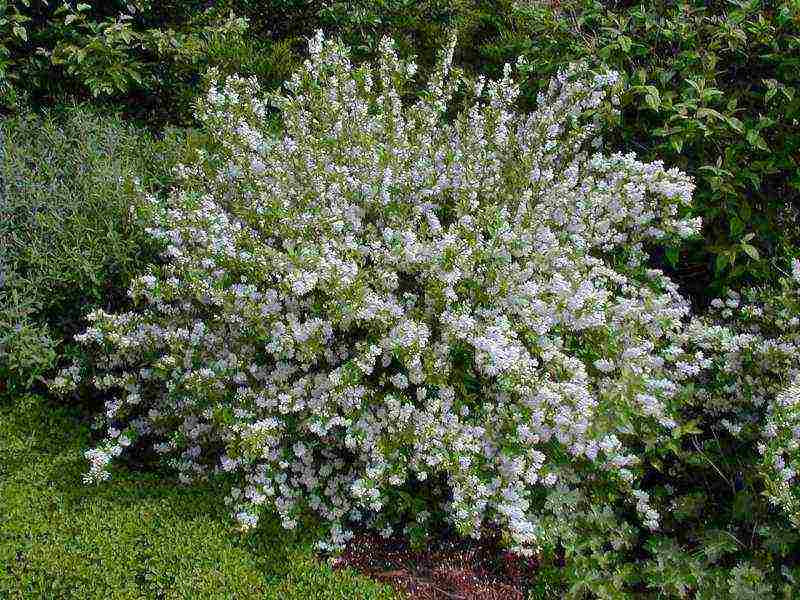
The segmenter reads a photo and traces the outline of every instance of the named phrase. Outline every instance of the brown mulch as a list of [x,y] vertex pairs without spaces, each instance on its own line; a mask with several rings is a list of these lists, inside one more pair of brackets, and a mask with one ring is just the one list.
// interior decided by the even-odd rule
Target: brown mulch
[[334,568],[350,568],[405,592],[413,600],[524,600],[536,574],[537,562],[534,558],[519,557],[500,548],[498,538],[490,534],[478,541],[453,538],[439,541],[423,551],[412,551],[405,542],[396,538],[385,539],[373,533],[362,533],[353,538],[341,555],[333,561]]

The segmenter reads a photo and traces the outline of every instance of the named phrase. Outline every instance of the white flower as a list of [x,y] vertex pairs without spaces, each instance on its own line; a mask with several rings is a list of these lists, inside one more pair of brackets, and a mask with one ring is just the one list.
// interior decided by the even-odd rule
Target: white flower
[[308,271],[297,271],[292,274],[291,279],[291,286],[292,292],[298,296],[303,296],[312,290],[316,285],[319,279],[316,273]]

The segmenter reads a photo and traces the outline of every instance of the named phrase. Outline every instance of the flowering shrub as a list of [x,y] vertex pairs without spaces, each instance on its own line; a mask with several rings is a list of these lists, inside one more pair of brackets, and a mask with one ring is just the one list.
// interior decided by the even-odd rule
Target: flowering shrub
[[[638,484],[646,451],[681,433],[677,420],[683,401],[683,384],[711,363],[684,333],[690,307],[664,273],[646,266],[645,243],[685,238],[698,232],[699,222],[679,216],[691,200],[692,181],[680,171],[620,154],[603,155],[598,131],[600,114],[614,104],[615,74],[571,67],[553,80],[531,115],[514,110],[519,91],[508,64],[502,78],[464,90],[462,75],[451,68],[453,41],[418,100],[404,104],[400,96],[415,74],[415,63],[398,59],[390,40],[384,40],[378,65],[353,68],[345,48],[318,35],[309,41],[310,57],[286,85],[288,94],[261,94],[256,81],[232,77],[210,91],[197,110],[218,150],[178,169],[181,182],[166,205],[151,197],[152,236],[164,243],[164,262],[133,282],[129,291],[138,308],[128,313],[90,312],[91,327],[76,337],[95,358],[91,368],[71,365],[52,384],[65,393],[86,379],[110,394],[101,419],[107,439],[86,454],[92,464],[86,481],[107,479],[109,462],[131,444],[148,443],[187,481],[227,472],[235,481],[227,501],[243,528],[253,527],[264,509],[275,509],[288,529],[307,511],[331,523],[331,540],[322,547],[338,547],[350,537],[353,523],[363,523],[389,535],[401,523],[412,536],[422,536],[432,522],[449,522],[463,534],[478,536],[484,522],[499,526],[515,552],[530,553],[549,540],[548,524],[579,500],[600,511],[635,511],[646,528],[657,529],[660,516]],[[280,108],[285,128],[279,137],[268,133],[269,106]],[[446,110],[457,91],[471,98],[466,110],[451,118]]]
[[791,275],[787,272],[780,282],[780,289],[746,289],[741,294],[731,291],[726,298],[713,300],[711,313],[694,321],[687,329],[687,336],[714,358],[712,368],[698,378],[696,399],[719,434],[754,443],[761,458],[760,473],[763,479],[765,493],[772,503],[783,509],[795,527],[800,528],[800,488],[798,481],[800,466],[800,320],[800,260],[793,259]]

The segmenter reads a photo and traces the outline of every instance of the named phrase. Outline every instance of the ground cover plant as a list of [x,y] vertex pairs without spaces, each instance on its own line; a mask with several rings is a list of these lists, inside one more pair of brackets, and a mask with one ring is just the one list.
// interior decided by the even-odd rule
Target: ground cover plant
[[[616,73],[576,66],[558,74],[528,115],[514,108],[520,91],[509,65],[500,80],[469,83],[452,66],[454,39],[418,100],[404,105],[400,96],[417,71],[384,39],[378,66],[352,66],[345,48],[318,35],[309,42],[309,59],[287,84],[287,94],[261,94],[255,79],[229,78],[199,104],[198,116],[212,137],[212,149],[179,170],[181,181],[167,202],[151,197],[152,235],[164,243],[164,264],[151,266],[128,290],[137,308],[123,313],[92,311],[89,328],[77,337],[94,360],[67,368],[53,381],[53,390],[71,394],[86,380],[109,396],[96,425],[107,435],[88,457],[87,483],[104,481],[113,458],[138,445],[154,449],[185,483],[210,477],[233,485],[226,501],[243,530],[255,528],[262,513],[276,511],[289,530],[310,513],[328,522],[328,538],[318,546],[335,552],[364,527],[422,542],[440,526],[479,538],[487,526],[499,527],[509,550],[565,565],[541,571],[575,597],[590,593],[603,597],[642,593],[712,597],[721,588],[738,597],[792,590],[796,573],[795,493],[797,305],[796,263],[773,309],[755,308],[779,329],[724,327],[710,316],[691,319],[690,305],[664,273],[648,266],[647,245],[679,242],[698,233],[700,221],[686,216],[694,184],[679,170],[601,150],[600,117],[615,106]],[[764,516],[760,537],[782,536],[781,547],[764,546],[752,527],[750,546],[726,543],[725,530],[686,524],[698,515],[675,508],[693,499],[684,484],[702,472],[688,446],[714,431],[716,421],[759,451],[762,460],[739,448],[749,485],[776,504],[751,496],[751,508]],[[447,109],[457,89],[473,100],[455,117]],[[276,135],[269,107],[279,110],[283,129]]]
[[212,486],[180,487],[162,474],[131,469],[117,474],[115,483],[100,491],[74,485],[84,468],[82,449],[92,438],[83,413],[77,409],[56,405],[42,397],[26,395],[0,407],[0,566],[0,596],[9,600],[57,598],[80,600],[158,598],[242,598],[288,599],[315,598],[388,600],[399,597],[396,592],[349,570],[334,570],[314,558],[313,539],[307,533],[286,534],[275,519],[265,521],[260,534],[244,538],[231,534],[222,494]]

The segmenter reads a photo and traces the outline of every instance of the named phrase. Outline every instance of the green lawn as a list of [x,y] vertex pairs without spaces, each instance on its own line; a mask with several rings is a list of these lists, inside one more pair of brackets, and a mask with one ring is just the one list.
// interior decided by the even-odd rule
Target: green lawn
[[164,474],[118,470],[111,480],[96,487],[85,486],[80,479],[87,465],[81,453],[89,444],[89,428],[81,423],[79,411],[56,407],[37,397],[25,397],[0,406],[0,599],[182,598],[377,599],[398,598],[396,591],[348,571],[335,571],[315,558],[311,533],[284,531],[275,519],[263,522],[257,531],[244,536],[232,529],[222,491],[212,485],[185,488],[167,480]]

